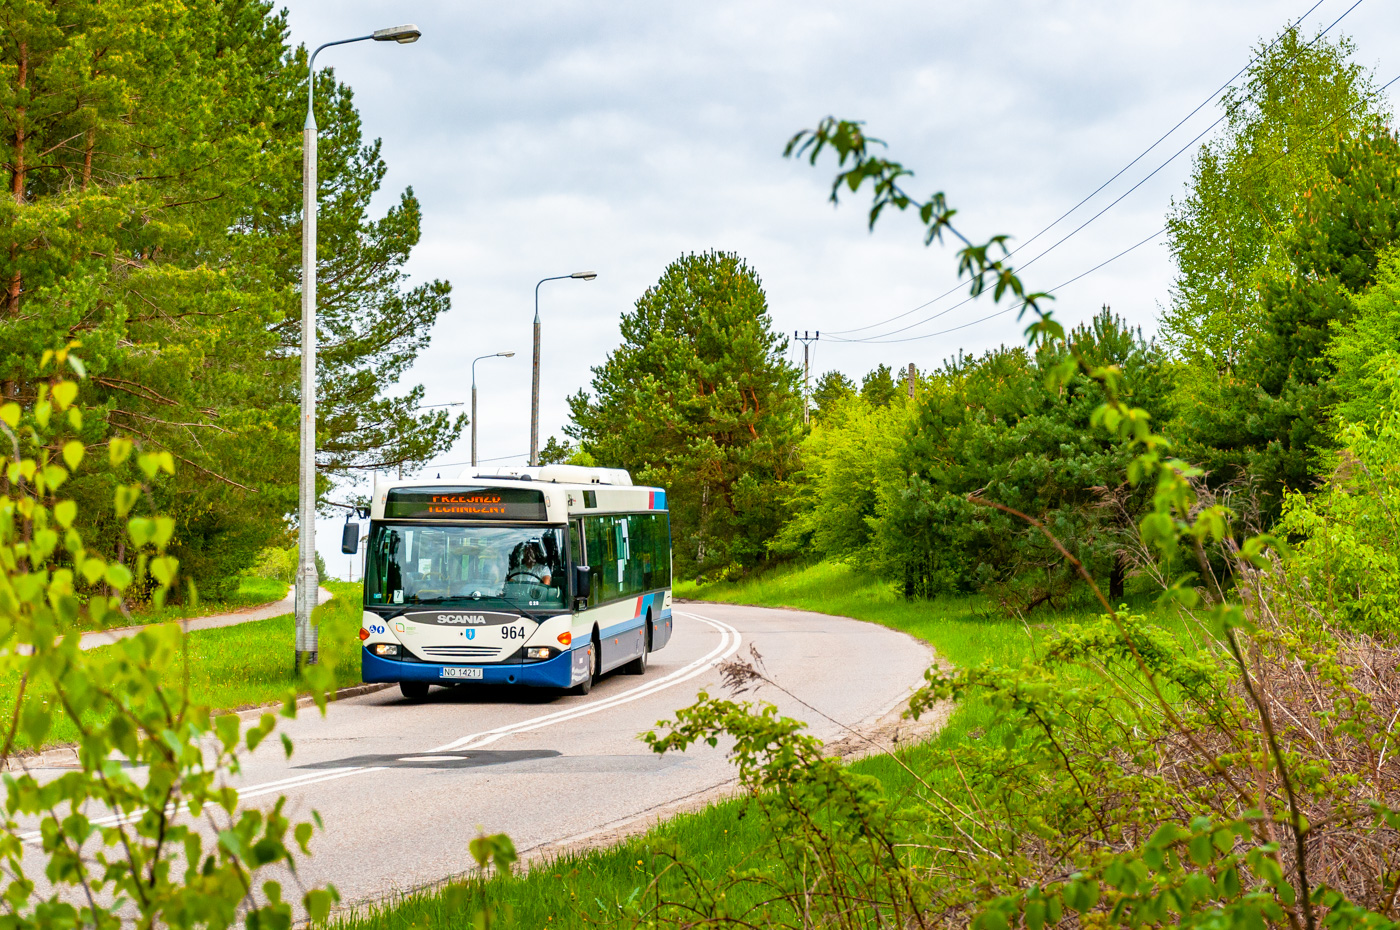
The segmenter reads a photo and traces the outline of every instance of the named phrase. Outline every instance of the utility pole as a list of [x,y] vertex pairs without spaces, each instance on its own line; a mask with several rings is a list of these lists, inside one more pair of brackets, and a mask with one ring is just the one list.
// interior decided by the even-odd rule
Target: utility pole
[[915,386],[916,370],[914,362],[909,362],[907,370],[907,386],[909,399],[913,400],[915,396]]
[[803,397],[803,419],[804,425],[808,425],[810,421],[809,409],[810,381],[810,344],[819,340],[819,330],[814,334],[808,331],[803,331],[800,335],[794,330],[794,339],[803,343],[804,351],[803,376],[804,380]]

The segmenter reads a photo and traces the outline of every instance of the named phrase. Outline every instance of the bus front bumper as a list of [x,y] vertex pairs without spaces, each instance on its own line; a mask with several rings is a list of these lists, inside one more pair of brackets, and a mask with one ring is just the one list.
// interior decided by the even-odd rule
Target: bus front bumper
[[479,684],[518,685],[536,687],[568,688],[574,684],[575,664],[573,650],[565,651],[549,660],[526,663],[500,664],[486,664],[467,667],[481,670],[481,677],[468,679],[444,677],[444,669],[450,668],[457,669],[465,666],[436,664],[416,661],[406,662],[375,656],[362,647],[362,679],[364,683],[419,681],[443,685],[456,684]]

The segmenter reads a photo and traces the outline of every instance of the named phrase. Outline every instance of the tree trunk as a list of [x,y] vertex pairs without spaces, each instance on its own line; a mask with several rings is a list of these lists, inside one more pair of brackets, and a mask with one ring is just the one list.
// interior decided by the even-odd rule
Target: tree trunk
[[[11,192],[16,205],[23,204],[26,173],[26,107],[22,105],[15,108]],[[13,241],[9,245],[9,258],[11,265],[11,272],[6,291],[6,311],[10,317],[18,315],[20,295],[22,291],[22,279],[19,265],[20,243]],[[17,66],[17,90],[22,93],[27,88],[28,66],[27,42],[21,41],[18,48],[19,54]]]
[[1116,605],[1124,596],[1124,589],[1126,569],[1126,559],[1123,550],[1115,550],[1112,557],[1109,584],[1109,595],[1112,602]]

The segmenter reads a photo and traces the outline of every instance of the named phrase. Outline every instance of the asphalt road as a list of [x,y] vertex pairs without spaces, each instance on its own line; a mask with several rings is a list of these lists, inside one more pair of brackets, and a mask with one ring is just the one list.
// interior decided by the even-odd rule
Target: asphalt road
[[247,763],[238,784],[246,804],[265,804],[284,794],[294,819],[319,811],[326,828],[312,840],[313,857],[298,866],[302,883],[337,885],[344,907],[434,884],[473,867],[466,845],[481,831],[509,833],[522,854],[566,847],[628,825],[639,828],[690,800],[712,796],[735,777],[720,746],[658,756],[636,737],[693,700],[699,691],[724,695],[717,664],[756,647],[770,677],[821,713],[816,713],[773,688],[764,688],[748,699],[772,701],[787,715],[806,720],[814,734],[831,741],[886,714],[918,685],[933,655],[927,646],[905,635],[859,621],[795,611],[699,604],[677,605],[675,634],[643,676],[608,675],[585,697],[470,686],[434,690],[420,704],[404,700],[395,688],[335,702],[323,719],[312,707],[282,727],[296,745],[290,760],[272,738]]

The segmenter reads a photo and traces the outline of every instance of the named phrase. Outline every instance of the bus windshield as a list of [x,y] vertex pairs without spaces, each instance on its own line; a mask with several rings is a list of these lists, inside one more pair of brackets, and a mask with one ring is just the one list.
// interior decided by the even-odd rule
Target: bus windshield
[[387,605],[410,604],[478,604],[485,599],[520,608],[559,608],[565,605],[566,566],[563,528],[511,526],[405,525],[376,524],[371,529],[365,574],[367,603]]

